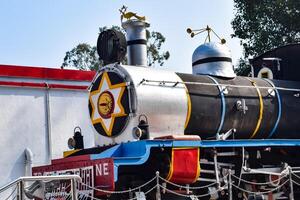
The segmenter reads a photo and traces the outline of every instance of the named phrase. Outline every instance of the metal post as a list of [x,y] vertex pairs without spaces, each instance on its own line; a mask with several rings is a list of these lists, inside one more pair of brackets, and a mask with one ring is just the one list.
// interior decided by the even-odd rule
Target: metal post
[[156,174],[156,182],[157,186],[156,195],[156,200],[161,200],[160,186],[159,183],[159,171],[157,171]]
[[190,187],[189,186],[191,185],[187,184],[186,185],[186,194],[190,194]]
[[77,196],[78,198],[77,194],[76,185],[76,180],[75,179],[71,179],[71,188],[72,200],[78,200]]
[[51,127],[51,123],[50,100],[50,89],[48,83],[46,83],[47,87],[45,93],[45,103],[46,121],[46,132],[48,141],[47,145],[48,161],[50,163],[51,163],[52,157],[52,138]]
[[228,183],[229,185],[228,190],[229,196],[229,200],[232,200],[232,195],[233,197],[232,192],[232,180],[231,173],[231,169],[229,169],[228,174]]
[[289,177],[290,189],[290,193],[289,198],[290,200],[294,200],[294,196],[293,183],[292,175],[292,171],[291,167],[288,168],[289,172]]
[[130,186],[129,189],[129,199],[132,199],[133,197],[133,191],[132,193]]
[[219,172],[218,166],[217,155],[217,151],[218,150],[214,149],[214,158],[213,156],[214,162],[215,173],[217,186],[218,190],[220,186],[219,174],[218,172]]
[[18,185],[17,200],[23,200],[24,199],[23,196],[24,198],[23,193],[24,193],[23,186],[23,181],[22,180],[16,185]]
[[211,33],[211,29],[207,24],[207,28],[206,29],[208,33],[208,41],[211,42],[210,31]]

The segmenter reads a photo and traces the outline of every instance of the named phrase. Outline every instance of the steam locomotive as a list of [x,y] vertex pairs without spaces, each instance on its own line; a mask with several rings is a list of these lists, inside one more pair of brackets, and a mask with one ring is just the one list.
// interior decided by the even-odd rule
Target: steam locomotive
[[[147,53],[145,29],[150,25],[146,22],[141,20],[128,20],[122,23],[128,37],[115,30],[104,31],[99,36],[97,45],[99,57],[107,64],[99,69],[89,88],[88,107],[92,126],[94,127],[95,148],[84,149],[80,134],[75,135],[69,142],[74,150],[64,152],[65,158],[54,160],[51,165],[36,167],[32,170],[34,175],[48,174],[91,166],[95,175],[93,183],[96,188],[117,191],[136,187],[150,180],[158,172],[164,179],[177,184],[188,184],[192,186],[202,186],[208,183],[217,183],[194,192],[195,196],[207,191],[216,190],[226,183],[225,178],[230,169],[237,177],[242,177],[250,181],[258,181],[270,180],[274,177],[280,177],[287,166],[294,167],[300,166],[300,160],[296,159],[300,143],[300,120],[298,116],[300,112],[300,82],[264,79],[236,76],[232,66],[230,52],[225,45],[211,42],[200,45],[193,54],[193,74],[184,74],[147,67]],[[114,199],[121,199],[126,197],[103,192],[94,191],[93,196]],[[210,195],[206,198],[227,199],[229,194],[220,191]],[[245,199],[245,193],[236,190],[235,199]],[[127,52],[129,65],[119,64]],[[164,194],[163,199],[178,199],[169,194]],[[148,193],[147,198],[154,198],[156,193]],[[238,186],[248,187],[252,184],[242,183]],[[278,183],[270,181],[269,187],[273,187]],[[286,192],[278,191],[278,195],[284,196]],[[263,188],[256,188],[260,192]]]

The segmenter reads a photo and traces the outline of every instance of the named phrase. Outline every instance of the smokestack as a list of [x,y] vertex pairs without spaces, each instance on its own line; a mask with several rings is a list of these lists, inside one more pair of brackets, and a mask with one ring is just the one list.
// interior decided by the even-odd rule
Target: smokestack
[[128,64],[130,65],[143,66],[147,66],[147,49],[146,30],[150,25],[150,24],[144,21],[138,20],[128,20],[124,22],[123,21],[122,26],[126,32],[127,46],[128,60]]

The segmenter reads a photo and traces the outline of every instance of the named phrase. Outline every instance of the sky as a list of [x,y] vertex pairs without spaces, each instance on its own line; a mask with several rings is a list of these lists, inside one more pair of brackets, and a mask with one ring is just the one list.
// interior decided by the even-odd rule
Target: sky
[[[161,32],[167,39],[162,48],[170,52],[170,58],[165,63],[163,67],[155,66],[165,69],[187,73],[191,73],[192,69],[192,54],[196,47],[204,43],[205,37],[205,33],[191,39],[186,32],[186,28],[198,29],[206,27],[208,25],[220,36],[226,39],[227,45],[232,51],[233,64],[236,64],[238,59],[242,54],[242,49],[240,45],[239,39],[233,39],[229,36],[233,33],[231,22],[235,14],[233,0],[188,0],[182,1],[168,0],[74,0],[0,0],[0,64],[4,64],[28,66],[39,66],[55,68],[59,68],[62,64],[65,53],[80,43],[85,42],[95,46],[99,31],[99,27],[115,25],[120,25],[120,15],[118,10],[124,5],[128,6],[128,10],[147,17],[147,21],[151,24],[149,30]],[[218,41],[216,37],[212,41]]]

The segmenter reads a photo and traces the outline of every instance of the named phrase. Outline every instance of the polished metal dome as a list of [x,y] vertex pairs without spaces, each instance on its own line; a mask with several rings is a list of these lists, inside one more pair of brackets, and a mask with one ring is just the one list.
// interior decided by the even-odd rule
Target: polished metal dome
[[223,44],[211,42],[207,43],[205,43],[199,46],[194,52],[192,58],[193,74],[200,74],[216,76],[229,78],[233,78],[237,75],[234,72],[232,62],[231,53],[227,46]]

